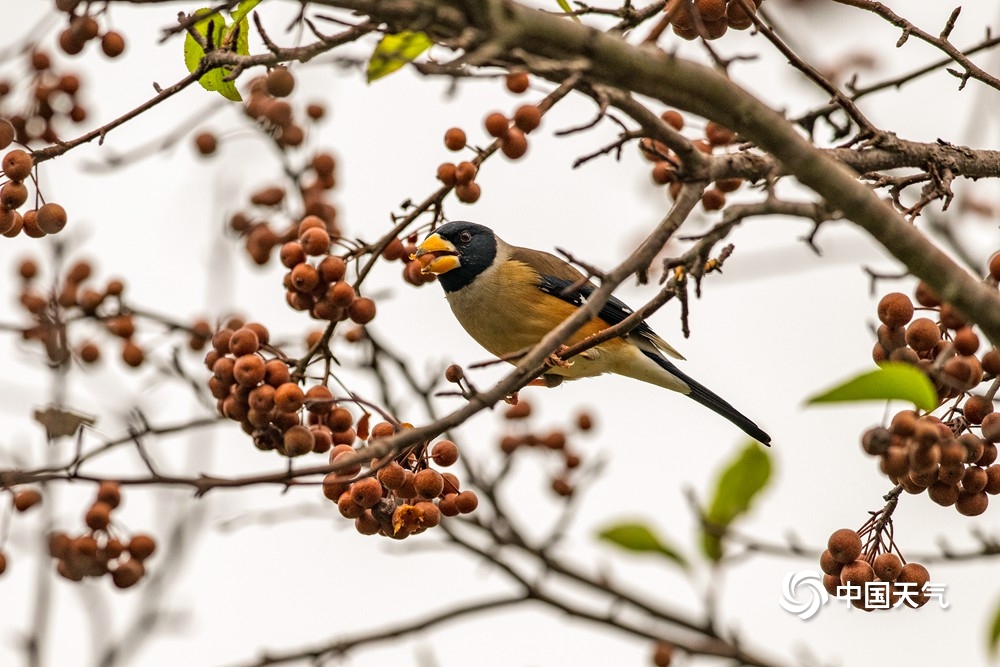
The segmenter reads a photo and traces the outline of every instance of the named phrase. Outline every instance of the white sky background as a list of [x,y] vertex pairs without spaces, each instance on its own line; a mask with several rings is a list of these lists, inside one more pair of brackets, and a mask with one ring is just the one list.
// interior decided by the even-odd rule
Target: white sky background
[[[822,258],[798,240],[810,227],[800,220],[750,220],[730,237],[737,250],[691,306],[692,338],[682,339],[676,302],[656,313],[650,324],[689,359],[681,366],[772,433],[776,478],[740,530],[772,542],[793,534],[808,546],[821,545],[835,528],[859,526],[891,486],[856,444],[862,431],[882,419],[884,406],[805,409],[803,398],[870,364],[875,305],[861,263],[892,274],[899,266],[849,223],[828,224],[818,237]],[[361,535],[312,489],[219,491],[196,503],[184,489],[126,489],[122,523],[161,538],[150,568],[162,567],[171,517],[199,515],[205,522],[161,605],[177,615],[133,656],[136,665],[215,665],[247,662],[262,652],[324,643],[511,588],[492,568],[436,544],[434,531],[399,543]],[[125,276],[130,301],[183,319],[233,309],[264,323],[279,337],[298,338],[315,323],[284,306],[280,267],[251,267],[240,243],[220,234],[224,218],[258,188],[281,174],[274,151],[216,96],[193,87],[108,136],[104,147],[86,146],[40,168],[44,193],[67,208],[71,222],[61,236],[75,256],[94,258],[98,277]],[[594,540],[595,530],[622,517],[646,520],[696,559],[695,526],[683,495],[686,487],[706,495],[718,468],[744,440],[732,425],[684,397],[626,379],[610,377],[567,384],[556,390],[527,389],[539,429],[566,425],[583,406],[595,415],[599,429],[574,443],[587,459],[607,458],[606,473],[587,490],[566,545],[580,565],[603,569],[650,596],[693,609],[712,574],[699,570],[694,585],[661,562],[611,551]],[[473,142],[486,143],[480,120],[491,110],[511,111],[552,89],[541,81],[523,98],[510,95],[499,80],[462,82],[452,97],[447,83],[401,72],[371,86],[322,59],[297,69],[296,103],[327,99],[330,113],[306,145],[332,149],[339,159],[335,197],[345,233],[375,239],[403,199],[420,200],[435,187],[436,164],[456,158],[440,142],[447,127],[462,125]],[[528,157],[517,162],[491,158],[478,177],[484,196],[474,207],[448,200],[448,217],[487,223],[511,243],[546,249],[561,246],[603,268],[613,266],[667,210],[667,196],[648,179],[649,164],[629,149],[620,164],[607,157],[571,172],[572,160],[614,139],[615,125],[559,139],[552,132],[590,120],[595,106],[579,96],[559,104],[531,137]],[[946,584],[949,607],[866,615],[834,601],[806,623],[778,607],[784,573],[819,566],[811,560],[752,558],[719,578],[721,615],[754,648],[788,663],[808,655],[826,664],[870,664],[892,660],[914,664],[985,664],[985,626],[1000,594],[995,561],[930,566],[933,580]],[[649,664],[650,644],[532,607],[482,616],[349,655],[345,664],[498,665]],[[114,118],[185,75],[179,38],[155,44],[178,11],[199,6],[111,7],[110,23],[128,37],[127,57],[108,62],[92,43],[82,56],[55,60],[84,75],[89,127]],[[940,71],[896,92],[869,97],[860,106],[876,124],[908,139],[996,146],[995,92],[972,82],[959,94],[956,80]],[[377,267],[368,287],[381,290],[374,330],[410,359],[415,373],[482,360],[486,354],[454,323],[438,285],[414,289],[399,280],[400,264]],[[859,50],[877,53],[876,70],[862,74],[862,82],[880,80],[941,57],[915,39],[893,50],[898,33],[873,16],[829,3],[801,7],[771,0],[769,7],[806,61],[827,65]],[[73,585],[56,577],[48,665],[91,665],[91,647],[129,628],[144,587],[120,593],[105,579]],[[195,409],[185,394],[157,379],[151,370],[125,371],[110,344],[98,373],[72,379],[70,404],[102,416],[97,429],[107,436],[122,434],[129,409],[138,404],[155,424],[183,418]],[[48,456],[41,430],[25,416],[48,399],[49,379],[30,363],[38,354],[9,335],[0,362],[0,456],[34,468]],[[20,664],[18,638],[30,626],[37,572],[54,568],[33,543],[42,516],[18,515],[8,540],[9,570],[0,580],[0,664]],[[165,472],[208,471],[230,475],[279,470],[285,462],[256,451],[234,423],[159,442],[153,450]],[[723,55],[761,54],[759,61],[734,65],[732,76],[772,105],[794,114],[826,100],[756,36],[732,32],[714,44]],[[941,540],[958,549],[974,548],[973,529],[996,532],[998,507],[972,520],[920,497],[905,496],[895,514],[896,538],[905,554],[934,552]],[[223,133],[220,153],[210,160],[196,158],[189,139],[120,171],[96,173],[92,164],[176,128],[181,122]],[[507,502],[541,534],[558,509],[547,489],[550,462],[529,452],[516,467]],[[18,257],[46,254],[49,241],[0,238],[0,322],[21,321],[14,271]],[[60,484],[45,501],[59,528],[78,531],[92,487]],[[459,431],[465,454],[495,462],[498,419],[482,413]],[[0,48],[16,42],[51,4],[11,2],[0,30]],[[997,17],[992,3],[968,3],[951,38],[959,46],[974,43]],[[944,3],[896,3],[894,8],[931,33],[938,32],[953,7]],[[994,220],[978,220],[967,227],[982,262],[1000,243]],[[261,13],[279,44],[295,38],[279,32],[294,8],[268,1]],[[93,467],[110,475],[139,468],[129,454]],[[628,284],[618,294],[636,306],[657,288]],[[492,367],[473,376],[481,388],[505,370]],[[974,61],[993,73],[999,70],[996,55],[978,55]],[[69,442],[50,454],[60,461],[72,455]],[[402,419],[425,421],[416,404]],[[683,53],[701,59],[700,49],[684,42]],[[44,43],[53,47],[58,30],[50,25]],[[441,410],[459,407],[456,399],[441,399]],[[272,509],[280,520],[259,522]],[[363,58],[371,41],[352,51]],[[978,191],[995,198],[995,184]],[[909,282],[882,288],[912,290]]]

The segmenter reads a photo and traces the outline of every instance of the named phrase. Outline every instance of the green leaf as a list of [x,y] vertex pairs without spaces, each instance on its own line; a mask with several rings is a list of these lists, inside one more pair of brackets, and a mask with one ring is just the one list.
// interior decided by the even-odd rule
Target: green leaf
[[686,567],[687,563],[683,556],[675,549],[660,538],[646,525],[639,523],[624,522],[609,526],[598,533],[598,538],[619,547],[630,551],[661,554],[682,567]]
[[[195,23],[191,28],[215,48],[228,46],[232,37],[231,27],[227,27],[225,20],[221,15],[208,8],[196,10],[195,15],[207,14],[206,18]],[[201,76],[199,82],[206,90],[215,91],[232,101],[241,101],[242,98],[233,81],[226,81],[225,77],[232,73],[226,68],[217,68]],[[185,63],[190,73],[195,72],[205,54],[204,49],[189,32],[185,37],[184,51]],[[245,55],[249,52],[246,35],[247,25],[245,17],[241,23],[235,24],[240,26],[237,35],[237,52]],[[239,52],[239,42],[242,38],[244,50]]]
[[568,0],[557,0],[557,3],[561,9],[573,18],[574,21],[580,22],[580,18],[574,14],[572,14],[573,10],[569,4]]
[[988,637],[988,646],[989,652],[992,657],[996,657],[1000,648],[1000,605],[998,605],[993,617],[990,627]]
[[241,0],[235,11],[231,13],[231,17],[234,23],[239,23],[248,17],[250,13],[263,0]]
[[416,58],[433,44],[432,40],[423,32],[404,31],[390,35],[384,35],[377,45],[367,65],[367,81],[370,83],[399,69]]
[[938,397],[933,385],[924,372],[911,365],[900,362],[885,362],[876,370],[858,375],[826,391],[809,398],[807,404],[852,401],[885,400],[905,400],[924,410],[934,410],[938,405]]
[[[753,500],[768,483],[772,470],[770,458],[766,450],[756,442],[750,442],[724,469],[717,480],[714,495],[705,516],[705,520],[719,531],[724,529],[737,518],[748,511]],[[712,560],[720,560],[723,554],[721,535],[702,528],[702,545],[705,555]]]

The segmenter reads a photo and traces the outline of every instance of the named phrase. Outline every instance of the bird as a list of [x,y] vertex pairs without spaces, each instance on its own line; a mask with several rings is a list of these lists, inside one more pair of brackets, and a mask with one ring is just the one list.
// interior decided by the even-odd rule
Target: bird
[[[418,245],[411,258],[419,262],[423,273],[436,274],[458,323],[488,352],[502,359],[531,347],[583,305],[597,286],[565,260],[546,252],[507,244],[487,226],[465,221],[452,221],[439,226]],[[770,446],[770,436],[725,400],[683,372],[667,358],[684,359],[644,321],[623,336],[604,341],[564,363],[551,364],[539,379],[549,387],[564,381],[610,373],[626,376],[684,394],[725,418],[760,443]],[[597,315],[573,334],[564,344],[572,345],[619,322],[635,311],[612,295]]]

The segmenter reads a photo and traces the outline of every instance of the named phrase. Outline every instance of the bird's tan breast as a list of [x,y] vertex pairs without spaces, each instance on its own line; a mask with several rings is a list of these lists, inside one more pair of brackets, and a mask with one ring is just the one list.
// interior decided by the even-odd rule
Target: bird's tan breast
[[[492,354],[499,356],[519,351],[535,344],[558,324],[576,311],[576,306],[538,289],[539,275],[532,267],[520,261],[509,260],[499,262],[479,276],[464,289],[446,295],[456,317],[469,334]],[[570,344],[606,327],[607,323],[595,318],[566,342]]]

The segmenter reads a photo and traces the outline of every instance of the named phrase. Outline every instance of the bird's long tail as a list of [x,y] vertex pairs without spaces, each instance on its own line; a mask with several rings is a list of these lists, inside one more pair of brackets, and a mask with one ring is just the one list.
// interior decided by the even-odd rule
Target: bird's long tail
[[727,419],[738,427],[751,437],[765,445],[770,446],[771,437],[751,420],[736,409],[726,401],[703,385],[688,376],[681,371],[672,363],[658,354],[643,349],[643,354],[649,358],[666,371],[681,380],[690,387],[689,397]]

